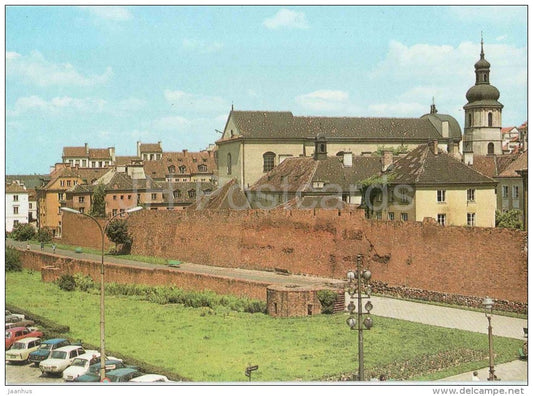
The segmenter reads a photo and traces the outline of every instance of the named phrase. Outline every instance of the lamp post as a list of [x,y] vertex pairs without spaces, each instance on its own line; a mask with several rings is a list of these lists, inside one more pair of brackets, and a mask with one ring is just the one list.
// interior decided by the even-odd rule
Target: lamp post
[[485,315],[488,320],[488,330],[489,352],[489,374],[488,381],[493,381],[496,379],[494,365],[493,341],[492,332],[492,327],[491,322],[494,303],[492,299],[486,296],[482,303],[485,309]]
[[105,304],[104,281],[104,254],[105,232],[108,226],[113,219],[125,213],[132,213],[143,209],[144,207],[138,206],[119,213],[109,218],[103,226],[98,222],[96,218],[90,215],[68,207],[61,207],[60,210],[66,212],[83,215],[94,221],[97,225],[101,234],[101,247],[100,290],[100,355],[100,381],[103,381],[105,377],[105,362],[106,358],[105,353]]
[[[357,255],[357,267],[356,271],[348,271],[347,276],[348,280],[347,291],[350,296],[350,302],[347,306],[350,316],[346,321],[351,330],[358,329],[358,356],[359,368],[358,381],[364,381],[364,362],[363,333],[364,330],[370,330],[373,325],[373,319],[369,316],[373,306],[370,300],[365,303],[366,317],[363,321],[362,302],[363,297],[369,299],[371,291],[369,284],[371,273],[369,270],[362,270],[362,255]],[[353,316],[355,305],[352,299],[357,295],[357,321]],[[363,287],[365,287],[366,296],[362,295],[363,291]]]

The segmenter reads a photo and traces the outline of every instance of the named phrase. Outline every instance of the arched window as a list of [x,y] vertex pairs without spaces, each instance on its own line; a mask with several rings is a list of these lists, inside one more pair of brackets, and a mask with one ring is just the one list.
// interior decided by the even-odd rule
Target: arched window
[[168,171],[170,175],[171,174],[175,173],[176,169],[174,165],[172,165],[168,167]]
[[196,196],[196,191],[193,189],[192,189],[188,191],[188,194],[189,198],[195,198]]
[[232,171],[232,162],[231,153],[228,153],[227,156],[227,174],[230,175],[231,175]]
[[490,128],[493,124],[493,114],[489,112],[488,115],[488,125]]
[[274,168],[275,155],[276,154],[272,152],[268,152],[263,154],[263,172],[268,172]]
[[199,172],[207,172],[207,166],[203,164],[199,165],[198,168]]
[[186,172],[186,166],[183,165],[179,167],[179,171],[182,175],[183,174]]
[[488,150],[487,150],[489,155],[493,155],[494,153],[494,143],[490,142],[489,144],[488,142]]
[[472,114],[468,114],[468,125],[467,125],[468,127],[472,126]]

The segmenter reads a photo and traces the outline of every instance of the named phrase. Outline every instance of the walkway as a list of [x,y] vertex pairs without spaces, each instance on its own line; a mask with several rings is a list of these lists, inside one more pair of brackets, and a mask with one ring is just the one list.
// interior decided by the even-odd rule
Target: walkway
[[[373,296],[372,301],[374,306],[373,314],[381,316],[405,320],[432,325],[487,334],[488,322],[483,312],[477,312],[422,303],[401,300],[392,298]],[[242,279],[255,280],[272,284],[294,284],[302,286],[326,284],[342,284],[343,280],[296,275],[283,275],[272,272],[216,267],[187,263],[181,263],[178,271],[209,274]],[[508,337],[523,340],[523,328],[528,326],[526,319],[513,318],[494,314],[492,321],[494,335]],[[495,367],[497,376],[508,381],[527,381],[527,362],[521,361],[515,361]],[[145,267],[166,267],[168,266],[121,259],[116,257],[106,256],[104,261],[122,265]],[[87,253],[76,253],[72,251],[56,249],[56,254],[72,257],[89,259],[97,261],[101,261],[101,256]],[[444,379],[443,381],[471,381],[471,372]],[[7,245],[14,245],[21,248],[26,248],[26,242],[16,242],[9,240]],[[40,250],[39,244],[31,244],[31,250]],[[49,253],[53,252],[49,245],[44,250]],[[480,378],[483,378],[483,373],[480,369]]]

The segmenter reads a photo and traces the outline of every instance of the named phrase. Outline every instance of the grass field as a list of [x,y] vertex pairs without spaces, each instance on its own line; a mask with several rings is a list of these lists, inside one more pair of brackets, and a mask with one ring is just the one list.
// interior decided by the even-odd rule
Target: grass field
[[[160,305],[130,297],[106,296],[106,349],[109,354],[118,353],[149,363],[194,381],[207,382],[248,381],[243,372],[248,365],[259,365],[259,370],[253,373],[253,381],[315,381],[357,371],[357,332],[350,331],[345,322],[346,314],[322,315],[300,318],[273,318],[263,314],[238,313],[225,308],[188,308],[175,304]],[[417,380],[431,380],[487,366],[487,335],[454,330],[374,316],[374,326],[371,331],[365,332],[365,369],[377,372],[400,362],[411,361],[416,367],[407,367],[414,373]],[[82,340],[93,345],[99,345],[99,295],[79,291],[67,292],[61,290],[54,284],[40,282],[40,272],[6,272],[6,302],[70,327],[69,338]],[[515,359],[520,340],[495,337],[496,364]],[[443,354],[460,355],[471,350],[473,358],[461,363],[460,359],[452,359],[451,368],[437,373],[432,372],[432,364]]]

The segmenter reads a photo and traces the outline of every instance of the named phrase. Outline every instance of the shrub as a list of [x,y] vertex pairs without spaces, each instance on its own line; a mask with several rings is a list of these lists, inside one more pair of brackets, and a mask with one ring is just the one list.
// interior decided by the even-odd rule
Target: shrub
[[75,280],[73,276],[69,274],[63,274],[57,281],[57,283],[60,289],[66,291],[71,291],[75,290],[76,286],[76,284]]
[[333,314],[334,312],[334,304],[337,298],[337,292],[332,290],[319,290],[317,293],[317,297],[319,300],[322,306],[322,311],[320,311],[324,314]]
[[27,224],[18,223],[13,229],[10,235],[14,240],[21,241],[27,241],[33,239],[35,235],[35,229],[32,225],[25,223]]
[[522,229],[522,212],[518,210],[515,209],[504,212],[497,210],[496,213],[496,227],[518,229]]
[[6,271],[20,271],[22,270],[22,266],[19,253],[16,249],[9,247],[6,248],[5,257],[5,267]]
[[95,288],[96,285],[94,281],[90,276],[84,275],[80,273],[78,273],[74,275],[74,281],[76,288],[77,288],[81,291],[88,291]]
[[41,228],[37,231],[36,238],[39,242],[48,243],[52,241],[52,235],[51,231],[47,228]]

